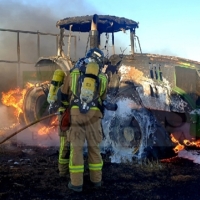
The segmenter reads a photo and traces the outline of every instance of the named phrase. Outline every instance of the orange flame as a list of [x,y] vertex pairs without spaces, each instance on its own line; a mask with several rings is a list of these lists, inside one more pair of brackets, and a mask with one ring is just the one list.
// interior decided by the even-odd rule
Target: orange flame
[[44,135],[49,134],[51,130],[55,128],[57,125],[57,117],[53,117],[50,123],[50,126],[46,127],[48,126],[45,126],[39,129],[38,134],[40,135]]
[[184,149],[184,145],[180,144],[178,140],[173,136],[173,134],[170,135],[172,142],[173,142],[177,144],[177,146],[172,150],[176,151],[174,152],[177,153],[182,150]]
[[200,147],[200,140],[194,141],[192,141],[192,142],[188,140],[184,140],[183,143],[187,146],[191,146]]
[[38,132],[39,135],[44,135],[49,134],[50,130],[54,127],[49,127],[43,126],[45,127],[40,128]]
[[[6,106],[15,108],[14,113],[14,114],[17,118],[18,122],[19,121],[19,117],[22,112],[23,114],[23,103],[25,95],[28,89],[34,86],[34,84],[27,82],[25,88],[25,89],[18,88],[9,90],[8,92],[2,92],[2,100],[1,98],[2,103]],[[57,117],[53,117],[50,122],[49,125],[50,126],[44,126],[38,130],[38,135],[42,135],[49,134],[52,129],[53,129],[58,125],[57,122],[58,122]]]
[[24,97],[26,93],[27,89],[33,86],[33,84],[29,83],[27,83],[25,89],[15,88],[17,89],[11,89],[10,91],[6,92],[2,92],[2,98],[1,100],[3,104],[9,107],[11,106],[15,108],[14,114],[18,119],[21,112],[22,113],[23,113],[22,109]]
[[177,153],[185,148],[185,146],[199,147],[198,148],[200,147],[200,140],[194,141],[186,140],[188,139],[183,140],[183,144],[185,145],[180,144],[178,140],[173,136],[173,134],[170,135],[172,142],[173,142],[177,144],[177,146],[172,150],[176,151],[174,152]]

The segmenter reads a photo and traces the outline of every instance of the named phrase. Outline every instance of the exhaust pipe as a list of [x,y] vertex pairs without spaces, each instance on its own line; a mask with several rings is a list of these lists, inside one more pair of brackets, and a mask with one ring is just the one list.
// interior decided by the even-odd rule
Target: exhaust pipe
[[91,29],[89,34],[90,40],[90,48],[99,48],[100,44],[100,36],[98,30],[98,22],[99,18],[97,14],[94,14],[93,17],[91,24]]

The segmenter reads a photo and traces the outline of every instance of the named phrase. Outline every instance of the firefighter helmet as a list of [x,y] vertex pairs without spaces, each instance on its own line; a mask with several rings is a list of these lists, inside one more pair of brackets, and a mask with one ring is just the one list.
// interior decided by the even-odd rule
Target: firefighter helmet
[[102,68],[104,65],[104,54],[100,49],[96,48],[93,48],[89,50],[86,54],[86,61],[88,58],[88,62],[90,62],[94,60],[94,61],[98,63],[100,68]]

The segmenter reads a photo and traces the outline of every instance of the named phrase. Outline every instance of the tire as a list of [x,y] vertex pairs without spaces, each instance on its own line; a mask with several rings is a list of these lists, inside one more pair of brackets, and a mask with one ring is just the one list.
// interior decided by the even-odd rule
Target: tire
[[[39,145],[54,146],[58,146],[59,144],[58,129],[58,123],[57,116],[52,116],[35,124],[30,126],[24,133],[25,134],[20,134],[18,138],[21,142],[27,145]],[[33,87],[28,89],[25,95],[23,103],[23,120],[25,125],[28,125],[50,114],[49,111],[49,104],[47,101],[47,86],[45,89],[45,85],[41,85],[43,86]]]
[[[169,134],[166,131],[160,124],[155,117],[150,111],[138,104],[132,99],[128,98],[122,98],[117,100],[118,108],[122,108],[115,113],[111,113],[110,111],[106,111],[103,121],[103,127],[105,138],[105,143],[109,145],[108,149],[112,152],[111,159],[112,162],[121,162],[120,160],[130,160],[134,158],[141,160],[148,158],[149,159],[161,159],[173,156],[175,155],[174,150],[173,152],[174,145],[170,138]],[[132,105],[131,109],[128,107],[131,103]],[[128,109],[125,111],[126,107]]]
[[43,117],[48,115],[48,107],[49,105],[46,99],[47,99],[46,95],[44,92],[42,87],[33,87],[29,88],[25,95],[23,103],[23,117],[25,124],[29,124]]

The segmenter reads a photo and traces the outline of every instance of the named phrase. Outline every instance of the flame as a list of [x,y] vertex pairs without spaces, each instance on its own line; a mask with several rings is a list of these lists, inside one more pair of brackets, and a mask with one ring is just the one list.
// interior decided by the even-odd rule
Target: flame
[[163,159],[159,160],[164,163],[169,163],[178,161],[177,160],[178,156],[173,156],[175,157]]
[[22,107],[23,105],[24,95],[25,97],[26,92],[29,88],[33,86],[33,84],[29,83],[27,83],[25,89],[15,88],[17,89],[12,89],[7,92],[2,92],[2,98],[1,100],[4,105],[10,107],[10,106],[15,108],[14,114],[17,118],[18,120],[19,118],[20,113],[23,113]]
[[51,120],[50,125],[48,126],[44,126],[38,130],[38,134],[40,135],[44,135],[49,134],[52,129],[56,129],[54,128],[58,125],[57,122],[57,117],[53,117]]
[[179,142],[173,135],[173,134],[170,135],[172,142],[173,142],[177,144],[177,146],[172,150],[176,151],[174,152],[177,153],[185,148],[185,146],[179,143]]
[[177,144],[177,146],[172,150],[176,151],[174,152],[177,153],[185,148],[185,146],[187,146],[200,147],[200,140],[194,141],[186,140],[188,139],[183,140],[183,144],[185,145],[180,144],[178,140],[173,136],[173,134],[170,135],[172,142],[173,142]]
[[[14,109],[14,113],[13,113],[17,118],[18,123],[19,121],[19,117],[22,112],[23,114],[23,103],[25,95],[28,89],[36,85],[33,84],[28,82],[27,82],[24,89],[18,88],[9,90],[8,92],[2,92],[2,98],[1,100],[4,105],[9,107],[13,107]],[[58,123],[57,117],[52,117],[50,121],[49,125],[43,125],[38,131],[38,135],[42,135],[49,134],[57,125],[58,127],[57,121]]]
[[45,127],[40,128],[38,132],[39,135],[44,135],[49,134],[50,130],[54,127],[49,127],[43,126]]
[[194,141],[192,141],[192,142],[188,140],[184,140],[183,143],[187,146],[191,146],[200,147],[200,140]]

